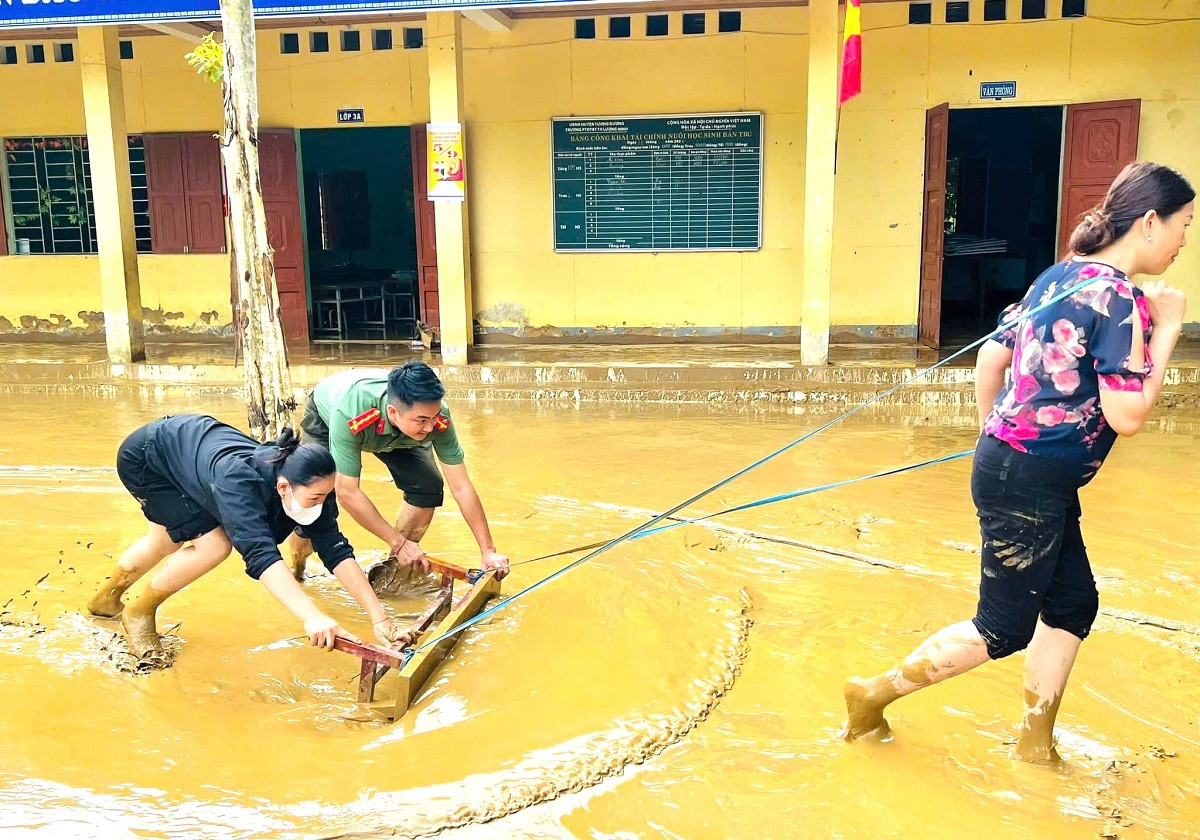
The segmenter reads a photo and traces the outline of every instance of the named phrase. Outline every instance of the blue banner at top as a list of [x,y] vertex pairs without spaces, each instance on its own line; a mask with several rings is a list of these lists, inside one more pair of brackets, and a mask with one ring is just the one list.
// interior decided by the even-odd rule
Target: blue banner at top
[[[127,24],[179,20],[211,20],[219,18],[219,0],[0,0],[0,28],[21,27],[75,26],[89,24]],[[460,9],[563,4],[571,0],[518,0],[506,3],[501,0],[359,0],[355,2],[336,2],[332,0],[252,0],[256,17],[301,17],[309,15],[428,11]]]

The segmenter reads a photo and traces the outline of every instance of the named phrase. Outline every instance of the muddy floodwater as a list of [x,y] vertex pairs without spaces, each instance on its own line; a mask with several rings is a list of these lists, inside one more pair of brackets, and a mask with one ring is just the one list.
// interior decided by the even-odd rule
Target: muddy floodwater
[[[1103,614],[1082,650],[1059,717],[1059,768],[1031,767],[1008,757],[1020,712],[1022,656],[1018,655],[899,702],[890,710],[893,741],[841,742],[843,678],[887,668],[933,630],[974,613],[979,533],[968,493],[968,459],[846,487],[623,544],[470,630],[403,720],[391,725],[356,705],[357,659],[305,647],[299,625],[246,573],[236,555],[160,609],[159,620],[177,654],[175,667],[151,674],[127,674],[113,623],[81,616],[82,605],[123,549],[144,532],[144,520],[112,469],[116,447],[129,430],[162,414],[203,411],[245,426],[241,405],[228,396],[117,397],[5,393],[0,429],[0,669],[0,834],[6,838],[267,838],[408,836],[435,833],[451,838],[1179,838],[1196,836],[1200,820],[1200,503],[1196,485],[1198,424],[1184,416],[1120,445],[1084,496],[1084,532],[1100,584]],[[829,415],[701,406],[533,406],[525,403],[459,402],[453,413],[500,550],[519,560],[617,535],[821,423]],[[864,412],[699,503],[692,514],[966,449],[974,443],[970,413],[928,415],[915,409]],[[429,553],[469,566],[476,561],[473,539],[450,503],[422,544]],[[369,637],[363,615],[314,560],[306,589],[349,630]],[[381,465],[367,459],[364,486],[388,515],[400,501]],[[571,561],[566,557],[517,567],[503,586],[510,594]],[[382,548],[343,514],[343,525],[364,565],[380,559]],[[392,608],[413,615],[421,604],[402,600]]]

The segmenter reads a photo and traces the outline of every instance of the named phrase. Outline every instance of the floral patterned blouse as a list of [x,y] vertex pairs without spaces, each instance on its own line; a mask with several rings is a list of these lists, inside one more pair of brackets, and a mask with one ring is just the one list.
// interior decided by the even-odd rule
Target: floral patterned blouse
[[[1068,259],[1042,272],[1021,301],[1009,307],[1000,317],[999,326],[1013,324],[993,339],[1013,350],[1010,376],[982,430],[1020,451],[1047,456],[1077,465],[1085,479],[1094,476],[1118,437],[1106,422],[1099,401],[1100,390],[1142,391],[1144,378],[1152,372],[1148,352],[1143,370],[1130,369],[1135,318],[1148,346],[1151,332],[1147,301],[1124,273],[1106,264]],[[1073,285],[1081,289],[1030,318],[1012,324],[1019,316]]]

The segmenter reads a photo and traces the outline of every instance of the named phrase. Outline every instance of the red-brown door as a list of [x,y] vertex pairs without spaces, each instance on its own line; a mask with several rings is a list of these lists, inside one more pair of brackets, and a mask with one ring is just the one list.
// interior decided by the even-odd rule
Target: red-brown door
[[188,253],[223,253],[226,249],[226,235],[224,215],[223,174],[218,143],[212,133],[190,133],[181,136],[183,176],[188,222]]
[[182,254],[187,252],[188,230],[182,156],[181,134],[148,134],[143,137],[146,164],[152,251],[157,254]]
[[435,327],[440,326],[435,215],[433,202],[428,200],[427,130],[425,125],[414,125],[411,130],[414,204],[416,231],[419,319],[426,324]]
[[1065,257],[1070,236],[1084,214],[1102,200],[1110,184],[1125,166],[1137,158],[1140,115],[1140,100],[1124,100],[1071,105],[1067,106],[1065,147],[1062,180],[1062,202],[1060,220],[1060,254]]
[[940,345],[943,266],[948,128],[949,105],[944,103],[927,111],[925,142],[925,170],[921,268],[918,322],[918,337],[921,342],[936,348]]
[[210,133],[160,133],[144,135],[152,251],[157,254],[220,253],[226,251],[226,238],[220,153],[216,138]]
[[307,344],[309,340],[309,317],[302,236],[303,224],[300,205],[295,136],[291,130],[260,131],[259,146],[262,190],[270,244],[274,250],[274,261],[278,296],[285,339],[289,344]]

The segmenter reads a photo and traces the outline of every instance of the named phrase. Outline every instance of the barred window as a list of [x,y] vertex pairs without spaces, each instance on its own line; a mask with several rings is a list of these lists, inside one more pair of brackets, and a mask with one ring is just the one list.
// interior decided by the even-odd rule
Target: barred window
[[[27,240],[30,254],[92,254],[97,252],[95,214],[92,193],[87,138],[82,136],[9,138],[4,139],[6,172],[9,191],[9,210],[13,239]],[[150,252],[151,246],[145,157],[142,137],[129,137],[129,150],[135,230],[138,252]]]

